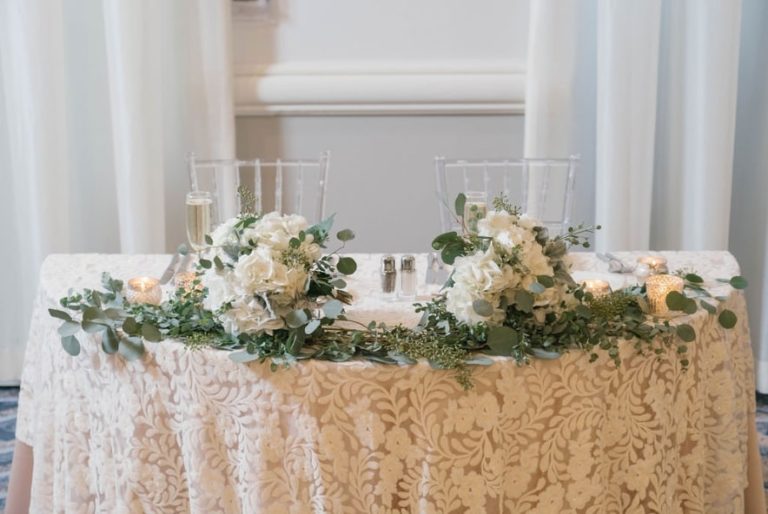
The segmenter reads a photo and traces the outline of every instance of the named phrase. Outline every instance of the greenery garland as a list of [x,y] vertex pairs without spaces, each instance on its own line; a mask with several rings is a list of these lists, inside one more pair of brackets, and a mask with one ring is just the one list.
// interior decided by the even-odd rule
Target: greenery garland
[[[458,381],[466,388],[472,387],[470,366],[492,364],[491,356],[507,356],[522,364],[534,358],[553,359],[571,350],[587,351],[594,362],[603,352],[619,366],[619,343],[630,340],[639,354],[662,354],[667,347],[676,346],[683,368],[688,366],[686,343],[695,340],[695,330],[687,323],[676,324],[649,315],[644,286],[634,286],[597,298],[570,279],[566,269],[555,267],[555,279],[568,282],[568,291],[576,300],[575,306],[547,313],[543,323],[532,316],[533,301],[524,290],[514,302],[505,306],[503,323],[498,324],[461,322],[447,310],[445,293],[427,304],[415,304],[416,311],[422,313],[422,321],[413,329],[402,326],[391,327],[375,322],[363,325],[346,317],[341,301],[331,298],[334,287],[344,286],[330,260],[324,258],[319,274],[312,274],[307,288],[320,288],[329,299],[318,309],[295,309],[285,316],[285,328],[267,332],[234,335],[225,331],[215,312],[206,309],[203,305],[207,292],[199,277],[213,264],[203,259],[191,290],[178,289],[172,297],[160,305],[130,303],[122,294],[123,282],[103,273],[101,290],[88,289],[71,293],[59,302],[65,310],[49,309],[50,315],[63,321],[58,330],[63,348],[73,356],[80,353],[79,331],[100,335],[102,350],[109,354],[117,353],[129,361],[140,358],[146,349],[144,343],[171,339],[181,341],[190,349],[213,348],[230,351],[230,356],[235,362],[270,361],[273,370],[308,358],[340,362],[361,358],[385,364],[409,365],[425,358],[434,368],[455,370]],[[702,308],[715,315],[722,297],[714,298],[703,286],[701,277],[690,271],[681,271],[687,294],[670,293],[665,301],[671,310],[691,314]],[[461,234],[453,232],[438,236],[432,244],[448,263],[494,243],[471,232]],[[537,240],[556,262],[573,245],[589,246],[584,237],[592,228],[580,226],[552,239],[541,229]],[[717,319],[724,328],[731,328],[737,323],[733,311],[721,309]],[[325,241],[331,226],[327,221],[308,230]],[[501,198],[493,202],[496,209],[519,215],[519,211]],[[739,290],[748,285],[741,276],[723,280]],[[546,277],[538,277],[534,290],[539,291],[554,284]],[[350,230],[339,231],[339,240],[348,241],[354,237]],[[354,272],[356,266],[347,256],[345,264],[347,274]],[[480,303],[473,308],[484,312],[488,307]],[[460,200],[456,206],[460,213],[464,206]],[[505,257],[515,263],[513,252]]]

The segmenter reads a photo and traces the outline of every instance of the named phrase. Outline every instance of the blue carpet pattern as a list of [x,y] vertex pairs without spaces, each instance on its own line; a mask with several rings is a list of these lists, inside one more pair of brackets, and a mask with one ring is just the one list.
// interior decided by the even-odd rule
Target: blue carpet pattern
[[757,393],[757,407],[756,418],[758,438],[759,445],[763,470],[764,487],[766,491],[766,498],[768,501],[768,395]]
[[[8,482],[14,444],[16,417],[18,401],[18,388],[10,387],[0,387],[0,511],[4,510]],[[757,429],[763,466],[763,477],[768,479],[768,395],[757,394]],[[768,496],[768,480],[764,484]]]
[[4,510],[5,506],[5,501],[15,439],[15,430],[18,399],[18,388],[12,388],[4,387],[0,389],[0,512]]

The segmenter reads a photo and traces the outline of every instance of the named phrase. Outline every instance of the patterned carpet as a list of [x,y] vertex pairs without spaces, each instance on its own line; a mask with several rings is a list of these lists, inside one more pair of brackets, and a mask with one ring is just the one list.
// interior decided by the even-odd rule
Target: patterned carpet
[[[4,510],[6,494],[12,458],[18,397],[18,388],[0,387],[0,511]],[[768,395],[758,395],[757,420],[757,427],[760,440],[760,448],[762,459],[764,477],[768,478]],[[768,496],[768,482],[765,482],[766,493]]]
[[6,494],[12,458],[13,447],[15,443],[14,439],[18,396],[18,388],[10,388],[4,387],[0,389],[0,511],[4,511]]

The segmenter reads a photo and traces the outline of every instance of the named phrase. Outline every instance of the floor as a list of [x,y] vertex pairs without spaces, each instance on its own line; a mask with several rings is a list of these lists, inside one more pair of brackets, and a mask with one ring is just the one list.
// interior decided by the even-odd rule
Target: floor
[[18,397],[18,388],[0,388],[0,511],[4,510],[6,493],[8,482],[13,451],[16,417],[16,413]]
[[[4,509],[14,442],[14,438],[18,397],[18,388],[0,387],[0,512]],[[757,426],[759,435],[764,477],[768,478],[768,395],[758,395],[757,412]],[[766,482],[766,491],[768,496],[768,482]]]

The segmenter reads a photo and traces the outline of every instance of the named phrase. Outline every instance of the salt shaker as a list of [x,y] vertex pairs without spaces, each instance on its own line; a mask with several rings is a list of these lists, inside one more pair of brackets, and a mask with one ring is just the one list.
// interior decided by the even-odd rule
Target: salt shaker
[[392,255],[388,255],[382,258],[380,274],[381,276],[381,284],[382,292],[386,298],[390,298],[394,297],[396,291],[397,273],[395,259]]
[[403,299],[415,299],[417,290],[416,263],[414,255],[404,255],[401,259],[401,276],[399,297]]

